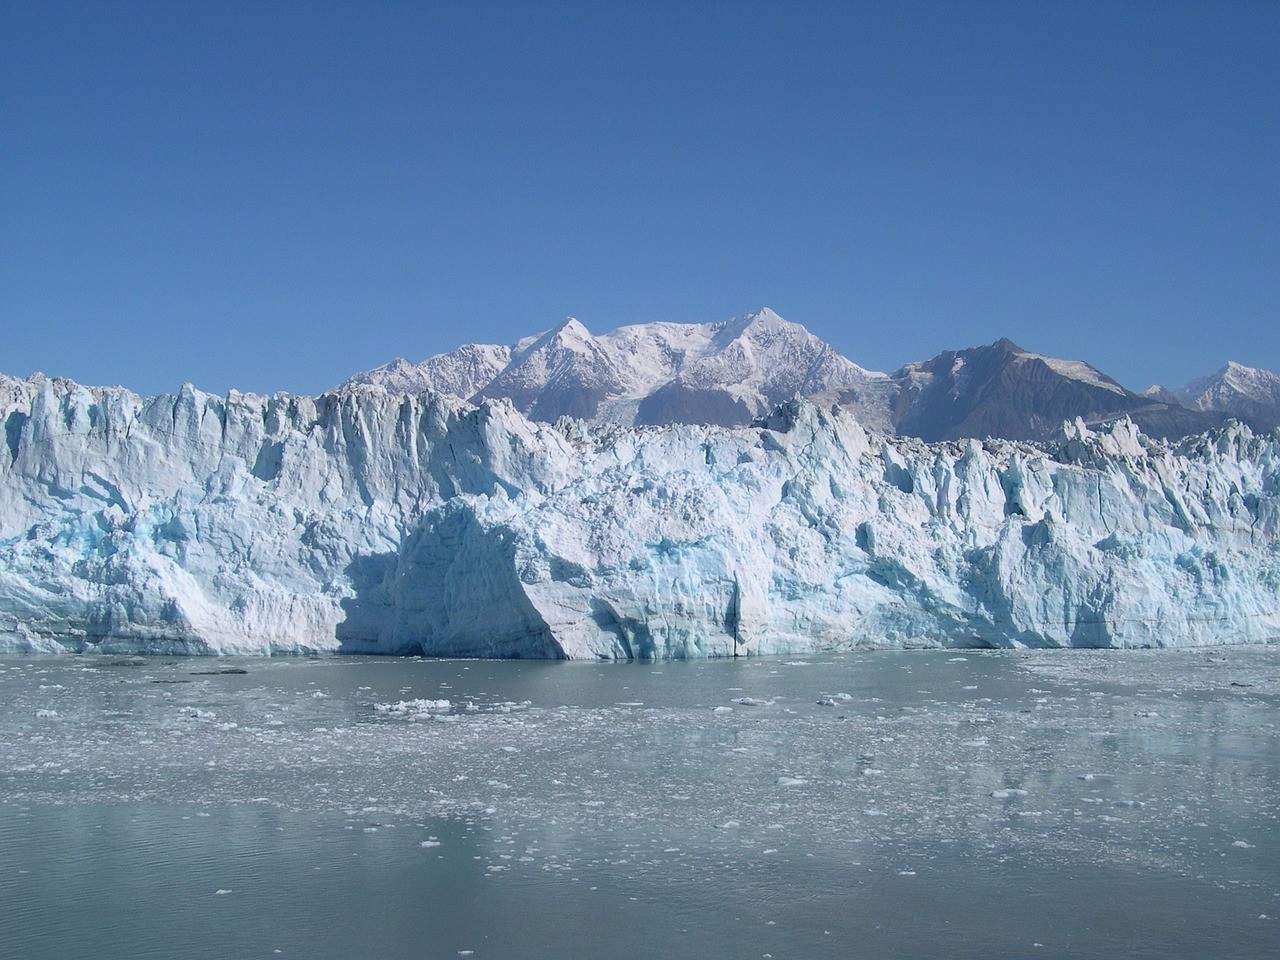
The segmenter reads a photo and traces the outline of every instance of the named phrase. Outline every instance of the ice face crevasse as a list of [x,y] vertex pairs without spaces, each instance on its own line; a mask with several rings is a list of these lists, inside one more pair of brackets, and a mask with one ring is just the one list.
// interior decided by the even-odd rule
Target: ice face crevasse
[[429,393],[401,395],[355,383],[319,397],[209,396],[187,386],[176,395],[142,399],[126,391],[35,377],[0,380],[6,446],[0,453],[0,649],[214,653],[325,650],[462,655],[590,658],[727,656],[810,651],[862,644],[974,646],[1147,646],[1268,641],[1280,635],[1280,441],[1237,426],[1170,445],[1146,439],[1127,420],[1096,434],[1077,422],[1048,444],[964,441],[934,443],[869,435],[849,413],[796,400],[752,427],[676,426],[650,428],[531,422],[504,399],[475,405]]

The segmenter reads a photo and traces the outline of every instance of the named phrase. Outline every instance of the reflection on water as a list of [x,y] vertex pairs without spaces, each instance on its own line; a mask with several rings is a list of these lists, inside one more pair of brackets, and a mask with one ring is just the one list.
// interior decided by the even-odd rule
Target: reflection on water
[[375,957],[758,956],[1275,956],[1280,945],[1280,766],[1280,650],[1270,649],[1149,653],[873,653],[807,660],[609,665],[367,660],[180,661],[47,658],[0,660],[0,894],[0,956]]

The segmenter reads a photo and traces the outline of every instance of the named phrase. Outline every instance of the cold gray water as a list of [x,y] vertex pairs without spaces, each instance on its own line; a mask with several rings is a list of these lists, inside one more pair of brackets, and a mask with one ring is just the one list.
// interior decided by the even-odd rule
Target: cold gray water
[[68,657],[0,659],[0,957],[117,958],[1022,957],[1274,957],[1280,953],[1280,648],[1151,652],[861,653],[801,660],[609,664],[362,659],[180,660]]

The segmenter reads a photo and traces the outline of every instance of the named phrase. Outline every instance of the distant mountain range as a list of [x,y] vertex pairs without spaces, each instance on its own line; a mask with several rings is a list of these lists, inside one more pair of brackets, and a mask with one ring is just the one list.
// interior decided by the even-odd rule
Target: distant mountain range
[[1131,391],[1086,362],[1042,356],[1003,339],[989,345],[945,352],[887,374],[861,368],[804,328],[765,308],[727,321],[707,324],[652,323],[628,326],[595,337],[574,318],[510,346],[467,345],[416,364],[400,359],[353,377],[346,383],[377,385],[396,393],[439,392],[474,401],[505,397],[530,419],[552,422],[565,415],[593,422],[632,425],[695,424],[744,425],[794,397],[842,405],[873,430],[933,440],[965,438],[1044,439],[1076,417],[1094,425],[1128,416],[1150,437],[1182,437],[1237,419],[1262,432],[1280,427],[1280,376],[1234,363],[1175,390],[1155,386],[1141,393]]

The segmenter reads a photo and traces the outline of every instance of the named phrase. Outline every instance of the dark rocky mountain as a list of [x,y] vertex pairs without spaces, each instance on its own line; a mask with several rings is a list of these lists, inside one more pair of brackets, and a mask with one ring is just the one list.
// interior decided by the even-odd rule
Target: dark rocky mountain
[[900,389],[894,399],[893,421],[898,433],[931,441],[964,438],[1044,439],[1056,432],[1062,423],[1079,418],[1092,425],[1128,416],[1148,435],[1158,437],[1184,436],[1221,425],[1228,418],[1216,412],[1190,409],[1166,400],[1130,391],[1086,362],[1053,358],[1027,351],[1006,338],[989,345],[942,353],[929,360],[908,365],[892,375]]

